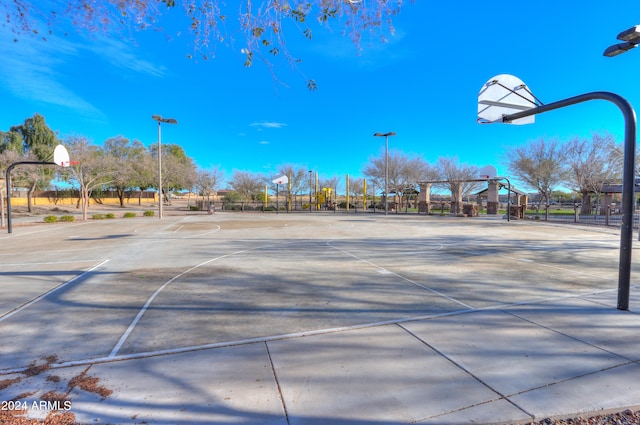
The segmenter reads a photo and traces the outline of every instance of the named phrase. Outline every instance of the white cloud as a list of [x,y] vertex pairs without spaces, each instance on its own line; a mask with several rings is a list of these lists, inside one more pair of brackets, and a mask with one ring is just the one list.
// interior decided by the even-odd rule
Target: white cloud
[[385,42],[380,38],[375,38],[369,39],[365,37],[360,42],[360,48],[352,41],[348,37],[338,33],[325,33],[321,35],[321,43],[313,43],[311,49],[316,53],[329,59],[340,62],[342,66],[361,68],[373,69],[386,66],[391,62],[402,60],[413,55],[414,52],[404,47],[403,41],[408,34],[401,29],[397,28],[393,35],[387,34]]
[[135,73],[144,74],[157,77],[162,77],[167,75],[167,68],[163,66],[157,66],[146,60],[138,57],[130,45],[122,41],[111,39],[105,37],[101,37],[90,44],[83,47],[93,52],[97,56],[108,62],[113,66],[122,69],[134,71]]
[[57,38],[51,38],[46,41],[25,36],[18,41],[14,41],[6,28],[0,28],[0,54],[3,59],[0,63],[0,71],[3,76],[1,84],[16,97],[32,101],[57,105],[76,110],[81,110],[87,114],[97,116],[102,115],[97,109],[60,82],[62,78],[58,70],[64,66],[65,58],[78,55],[78,47],[64,39]]
[[267,141],[262,140],[264,141],[260,141],[259,144],[263,145],[267,145],[271,143]]
[[121,41],[97,38],[81,43],[71,41],[67,38],[50,35],[46,41],[29,35],[21,35],[17,42],[8,28],[0,26],[0,72],[3,76],[0,84],[8,91],[18,98],[33,102],[55,105],[74,110],[85,116],[89,116],[101,120],[106,119],[101,111],[64,83],[64,73],[70,62],[84,55],[94,55],[100,60],[108,63],[113,67],[127,70],[136,73],[159,77],[166,75],[167,71],[164,67],[155,66],[148,61],[137,57],[133,48]]
[[284,123],[274,122],[264,121],[262,122],[255,122],[250,124],[251,127],[266,128],[281,128],[287,125]]

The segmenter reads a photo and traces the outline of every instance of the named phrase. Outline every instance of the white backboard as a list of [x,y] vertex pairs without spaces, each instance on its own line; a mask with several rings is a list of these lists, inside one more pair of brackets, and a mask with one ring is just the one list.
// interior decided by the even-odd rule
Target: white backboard
[[53,153],[54,160],[53,162],[60,166],[65,167],[70,167],[70,161],[69,154],[66,148],[62,145],[57,145],[54,150],[54,155]]
[[[503,122],[501,117],[534,108],[538,105],[535,98],[526,85],[518,78],[512,75],[506,74],[502,74],[494,77],[487,81],[480,91],[478,97],[478,122],[485,123]],[[513,124],[528,124],[534,122],[534,115],[510,122]]]
[[479,178],[484,179],[492,179],[496,177],[497,175],[497,169],[492,165],[487,165],[480,170],[479,174]]
[[277,185],[283,184],[287,184],[288,182],[288,177],[285,175],[284,175],[272,180],[272,183],[279,184]]

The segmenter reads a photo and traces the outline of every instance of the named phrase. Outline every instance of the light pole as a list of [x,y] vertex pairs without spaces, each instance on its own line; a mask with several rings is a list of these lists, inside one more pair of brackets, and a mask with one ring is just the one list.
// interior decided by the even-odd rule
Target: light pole
[[164,118],[159,115],[152,115],[152,119],[158,121],[158,144],[157,148],[158,164],[158,187],[159,209],[159,219],[163,219],[163,210],[162,187],[162,159],[161,146],[161,123],[174,124],[178,124],[177,120],[170,118]]
[[[604,52],[603,55],[609,57],[613,57],[626,52],[637,47],[640,42],[640,25],[637,25],[621,32],[617,35],[617,39],[623,41],[623,43],[616,44],[608,47]],[[629,290],[628,288],[630,283],[625,281],[622,296],[619,295],[618,308],[626,310],[628,306]],[[633,194],[632,199],[635,207],[635,194]],[[629,244],[632,237],[629,236]],[[634,180],[633,185],[635,190],[635,182]],[[638,238],[640,241],[640,232]],[[630,184],[628,180],[626,184]],[[625,279],[627,279],[626,274],[625,275]],[[630,262],[630,256],[628,260]],[[627,192],[623,189],[625,193]],[[629,191],[631,193],[630,188]]]
[[375,133],[373,137],[385,137],[385,186],[384,190],[385,194],[385,203],[384,205],[385,215],[388,215],[388,176],[389,172],[388,167],[388,137],[397,135],[395,132],[388,132],[386,133]]
[[611,46],[606,49],[603,54],[604,56],[611,57],[616,56],[634,48],[640,43],[640,25],[637,25],[618,34],[617,39],[623,41],[623,43],[619,43]]
[[309,208],[310,214],[312,211],[312,191],[313,187],[312,174],[312,170],[307,171],[309,172],[310,189],[309,196]]

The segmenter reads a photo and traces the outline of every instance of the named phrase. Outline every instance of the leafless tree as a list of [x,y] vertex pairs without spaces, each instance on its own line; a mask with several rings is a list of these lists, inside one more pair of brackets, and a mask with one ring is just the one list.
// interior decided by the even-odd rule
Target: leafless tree
[[402,167],[402,172],[400,173],[403,177],[404,181],[399,185],[397,189],[401,189],[403,196],[406,200],[405,207],[407,207],[410,201],[415,201],[415,198],[419,192],[419,182],[436,179],[438,171],[437,168],[430,164],[421,157],[417,156],[418,157],[411,157]]
[[472,165],[459,163],[457,157],[439,157],[436,166],[439,179],[447,182],[442,185],[451,192],[452,200],[451,212],[456,213],[461,213],[461,208],[463,196],[468,196],[474,190],[480,187],[480,182],[471,181],[479,178],[479,167]]
[[542,138],[530,141],[524,145],[512,147],[506,150],[504,162],[511,175],[527,187],[535,190],[541,195],[540,200],[548,204],[552,191],[564,181],[567,174],[565,155],[557,140],[546,140]]
[[244,210],[245,204],[257,198],[258,198],[266,179],[263,175],[246,171],[241,171],[235,170],[229,183],[231,187],[242,199],[242,210]]
[[[417,193],[418,187],[418,182],[431,179],[435,176],[435,171],[433,167],[420,156],[413,156],[394,150],[390,150],[388,157],[388,184],[390,194],[395,194],[401,199],[407,195]],[[385,149],[381,149],[379,155],[375,157],[370,157],[368,163],[363,169],[363,173],[371,182],[375,187],[384,189],[385,183],[385,169],[386,153]]]
[[217,188],[222,181],[223,177],[222,173],[217,167],[215,168],[206,170],[202,169],[198,169],[196,172],[196,180],[195,187],[198,193],[202,196],[206,196],[209,203],[210,201],[210,195],[215,194]]
[[359,199],[363,199],[364,193],[364,178],[349,178],[349,196],[354,196],[354,204],[358,204],[357,203]]
[[108,185],[112,183],[116,171],[113,157],[106,155],[104,151],[96,145],[90,143],[86,137],[82,136],[71,136],[65,140],[65,144],[74,162],[71,166],[66,169],[66,176],[68,181],[77,185],[80,191],[80,197],[79,202],[82,206],[83,220],[87,220],[87,213],[92,191],[104,185]]
[[624,153],[622,147],[611,134],[593,134],[591,139],[575,137],[563,146],[563,151],[568,167],[567,182],[575,192],[580,193],[582,198],[581,211],[584,215],[592,213],[591,202],[591,193],[600,194],[603,184],[609,181],[621,179]]
[[[15,167],[11,174],[11,190],[16,187],[27,188],[27,208],[30,213],[32,210],[32,195],[37,186],[48,183],[46,176],[52,176],[48,173],[44,174],[41,166],[35,165],[21,165]],[[32,153],[28,151],[23,153],[19,153],[12,150],[5,150],[0,156],[0,168],[2,171],[2,177],[3,179],[7,168],[11,165],[20,162],[39,162],[38,158]]]
[[293,196],[295,196],[309,186],[308,168],[290,164],[284,164],[279,166],[278,167],[278,176],[286,175],[288,179],[288,183],[285,188],[287,199],[287,210],[291,209]]

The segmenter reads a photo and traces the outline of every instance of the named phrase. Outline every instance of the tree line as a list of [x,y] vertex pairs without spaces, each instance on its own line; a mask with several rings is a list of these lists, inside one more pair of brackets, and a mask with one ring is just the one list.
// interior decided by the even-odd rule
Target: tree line
[[[530,140],[523,144],[504,149],[501,162],[508,172],[506,176],[523,189],[535,192],[538,196],[538,208],[543,204],[548,205],[554,192],[568,190],[571,196],[581,198],[581,213],[590,214],[592,210],[592,198],[600,196],[604,185],[621,183],[624,159],[623,146],[609,133],[593,133],[590,138],[574,137],[564,142],[554,138]],[[388,155],[388,171],[387,180],[389,196],[397,196],[403,203],[419,194],[421,182],[433,182],[433,189],[451,193],[458,208],[462,205],[462,200],[481,188],[485,183],[479,180],[481,166],[461,162],[454,156],[440,157],[432,164],[419,155],[410,155],[398,150],[391,150]],[[337,193],[342,177],[335,176],[319,180],[317,185],[306,168],[289,164],[278,167],[278,175],[288,175],[289,185],[284,188],[288,200],[293,195],[311,192],[323,202],[327,201],[325,189],[330,189],[333,194]],[[348,187],[344,189],[345,193],[356,199],[365,197],[365,185],[368,198],[373,201],[376,195],[384,195],[386,153],[382,149],[378,155],[371,156],[361,170],[362,178],[350,179]],[[275,185],[270,181],[275,177],[247,171],[235,171],[228,185],[237,193],[242,203],[260,201],[266,183],[275,193]]]
[[577,194],[581,199],[581,213],[590,214],[592,210],[592,196],[599,197],[605,184],[621,182],[623,169],[624,157],[623,146],[609,133],[593,133],[591,138],[574,137],[563,143],[557,139],[539,139],[530,141],[523,145],[510,148],[505,151],[504,162],[510,174],[526,187],[537,192],[540,196],[540,201],[548,205],[553,191],[560,187],[565,187]]
[[[157,162],[158,146],[153,144],[147,148],[138,140],[130,140],[123,136],[110,137],[100,146],[93,143],[85,136],[71,136],[61,139],[47,125],[43,116],[36,114],[19,125],[13,126],[7,131],[0,132],[0,167],[4,170],[13,163],[29,161],[38,162],[52,162],[55,145],[62,144],[68,150],[72,161],[69,167],[50,167],[27,165],[15,168],[12,175],[13,186],[27,189],[28,208],[31,212],[32,195],[36,189],[44,189],[50,187],[52,180],[63,181],[79,190],[83,213],[85,220],[90,199],[93,191],[110,189],[117,193],[121,206],[124,206],[125,193],[135,188],[141,192],[148,189],[157,189],[159,183]],[[165,199],[170,191],[194,187],[199,176],[210,172],[196,169],[193,159],[187,156],[181,146],[173,144],[164,144],[162,148],[162,176],[163,194]]]
[[[81,195],[79,201],[85,214],[92,194],[95,190],[114,190],[122,207],[128,192],[158,189],[158,147],[155,143],[146,147],[138,140],[131,140],[123,136],[110,137],[101,145],[94,144],[85,136],[71,136],[61,139],[47,125],[43,116],[36,114],[22,123],[0,133],[0,166],[4,171],[10,164],[21,161],[51,161],[54,147],[60,143],[67,147],[73,162],[68,168],[26,166],[15,168],[11,179],[15,187],[26,188],[29,210],[33,191],[50,187],[52,180],[58,179],[78,189]],[[611,134],[596,134],[589,138],[574,138],[565,143],[555,139],[538,139],[504,150],[503,163],[509,172],[509,177],[526,188],[539,193],[541,202],[549,203],[552,192],[560,187],[568,188],[581,196],[583,212],[589,212],[591,195],[599,194],[604,184],[621,180],[624,150]],[[270,175],[237,169],[227,181],[220,168],[200,169],[178,144],[162,144],[162,175],[163,199],[167,202],[169,192],[187,190],[209,197],[225,185],[234,192],[230,197],[244,204],[261,201],[266,187],[273,193],[277,186],[272,182],[277,176],[286,175],[290,183],[279,188],[289,201],[296,195],[312,193],[318,203],[329,203],[331,195],[336,196],[343,177],[334,176],[319,179],[305,167],[293,164],[282,164]],[[432,164],[419,155],[412,155],[392,149],[388,156],[388,193],[409,200],[420,192],[419,182],[436,181],[435,187],[457,195],[456,205],[462,205],[462,199],[481,187],[482,183],[477,181],[480,167],[460,162],[456,157],[440,157]],[[371,156],[361,170],[362,178],[349,179],[348,195],[355,198],[364,197],[365,185],[367,193],[384,195],[385,181],[385,152],[382,148],[378,155]]]

